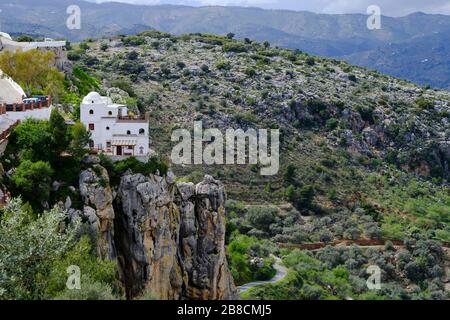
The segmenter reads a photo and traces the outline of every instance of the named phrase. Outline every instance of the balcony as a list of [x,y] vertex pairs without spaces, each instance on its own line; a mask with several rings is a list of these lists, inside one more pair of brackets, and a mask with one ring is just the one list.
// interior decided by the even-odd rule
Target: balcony
[[120,123],[132,123],[130,122],[137,123],[148,123],[149,121],[149,114],[148,112],[143,115],[137,116],[123,116],[119,115],[117,118],[117,122]]
[[43,99],[40,101],[29,103],[23,103],[5,104],[0,104],[0,115],[5,113],[8,112],[23,112],[38,109],[47,108],[51,106],[51,97],[46,97],[46,98],[45,102]]

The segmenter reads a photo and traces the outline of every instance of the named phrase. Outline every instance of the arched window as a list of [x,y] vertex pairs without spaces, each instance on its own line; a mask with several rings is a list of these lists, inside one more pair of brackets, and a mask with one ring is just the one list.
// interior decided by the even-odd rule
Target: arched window
[[89,114],[93,115],[94,114],[94,110],[91,109],[89,112]]
[[145,130],[141,128],[139,131],[140,136],[141,135],[144,135],[145,134]]
[[127,135],[131,135],[131,131],[129,129],[127,132]]
[[144,147],[141,146],[139,149],[140,149],[140,154],[143,154],[144,152]]

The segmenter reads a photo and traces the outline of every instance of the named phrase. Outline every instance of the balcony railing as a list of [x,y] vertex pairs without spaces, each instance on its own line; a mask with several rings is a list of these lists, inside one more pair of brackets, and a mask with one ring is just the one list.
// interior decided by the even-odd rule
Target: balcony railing
[[0,104],[0,115],[5,113],[8,112],[21,112],[33,110],[38,109],[47,108],[51,106],[51,97],[47,97],[47,101],[41,101],[34,103],[23,103],[5,104],[7,103]]
[[149,114],[148,112],[144,114],[137,116],[121,116],[119,115],[117,119],[118,119],[118,122],[148,122],[149,120]]

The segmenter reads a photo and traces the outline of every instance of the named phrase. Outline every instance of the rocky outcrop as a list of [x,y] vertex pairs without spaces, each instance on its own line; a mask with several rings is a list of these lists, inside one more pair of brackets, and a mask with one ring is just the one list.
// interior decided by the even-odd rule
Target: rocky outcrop
[[228,266],[225,251],[225,208],[226,195],[223,185],[209,176],[196,186],[191,183],[175,184],[170,173],[164,178],[156,175],[126,174],[121,177],[121,181],[116,192],[111,189],[107,171],[100,165],[95,157],[83,159],[83,164],[86,168],[80,175],[80,190],[84,206],[81,214],[98,235],[98,253],[104,259],[117,260],[120,272],[120,277],[128,298],[139,296],[144,290],[150,291],[155,298],[172,300],[187,299],[214,300],[219,299],[234,299],[238,297]]
[[192,184],[174,184],[164,178],[157,176],[146,177],[138,174],[122,176],[115,204],[118,217],[116,224],[116,242],[119,254],[119,261],[122,271],[124,283],[129,297],[136,296],[145,289],[149,290],[160,299],[236,299],[236,291],[228,267],[225,254],[225,214],[224,205],[226,197],[223,185],[207,175],[204,181],[196,186]]
[[[114,260],[116,257],[116,253],[114,241],[114,225],[115,213],[113,207],[113,194],[109,182],[109,177],[107,171],[95,161],[95,158],[89,163],[93,166],[81,172],[79,180],[80,193],[84,203],[82,217],[86,219],[97,234],[97,249],[99,256],[103,259],[107,259]],[[84,159],[85,162],[90,159]]]

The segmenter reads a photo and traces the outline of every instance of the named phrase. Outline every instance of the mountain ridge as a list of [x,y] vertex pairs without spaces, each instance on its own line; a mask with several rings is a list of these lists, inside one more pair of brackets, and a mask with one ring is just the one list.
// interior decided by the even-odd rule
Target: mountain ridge
[[[135,34],[148,29],[154,29],[178,35],[188,33],[209,33],[225,35],[231,32],[241,39],[248,38],[259,41],[270,41],[273,45],[300,50],[316,55],[346,60],[351,63],[381,71],[390,75],[401,77],[419,84],[442,88],[450,89],[450,75],[442,74],[421,64],[416,58],[423,52],[432,58],[432,46],[441,42],[450,42],[450,16],[439,14],[428,14],[417,12],[401,17],[382,16],[382,30],[368,30],[366,26],[367,14],[320,14],[307,11],[272,10],[250,7],[238,7],[208,6],[196,7],[177,5],[134,5],[116,2],[98,3],[82,1],[42,1],[37,5],[31,0],[17,0],[12,3],[0,4],[1,14],[5,31],[14,35],[29,34],[38,37],[66,38],[71,41],[82,41],[89,38],[108,37],[120,34]],[[67,13],[65,8],[74,4],[80,6],[82,15],[82,30],[69,30],[66,26]],[[385,62],[385,57],[391,43],[408,46],[408,50],[399,53],[403,59]],[[437,56],[436,64],[446,69],[450,60],[450,50],[446,46],[444,54]],[[419,47],[425,36],[434,40],[427,45]],[[410,63],[415,63],[415,70],[421,75],[411,74]],[[408,66],[403,66],[403,61],[408,61]],[[370,57],[366,57],[369,50]]]

